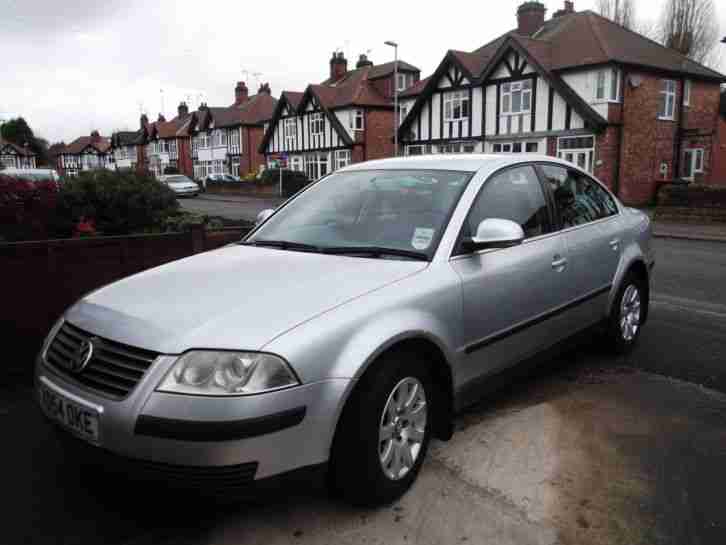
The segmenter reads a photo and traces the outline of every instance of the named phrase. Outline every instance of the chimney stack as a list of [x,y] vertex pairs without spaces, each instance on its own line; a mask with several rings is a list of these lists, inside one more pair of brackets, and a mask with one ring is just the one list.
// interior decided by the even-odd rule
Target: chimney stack
[[181,119],[181,117],[185,117],[188,113],[188,108],[187,103],[183,101],[179,104],[178,109],[178,115]]
[[347,70],[347,59],[345,59],[343,52],[334,52],[330,61],[330,79],[336,81],[342,78],[346,74]]
[[142,114],[140,117],[140,128],[143,129],[147,126],[149,122],[146,114]]
[[519,6],[517,12],[518,26],[517,33],[521,35],[531,37],[544,25],[546,9],[543,3],[537,1],[527,1]]
[[166,122],[166,120],[163,114],[161,113],[159,113],[157,120],[157,122]]
[[101,137],[98,131],[97,130],[95,130],[90,133],[91,141],[95,143],[101,140]]
[[258,90],[258,94],[262,94],[271,95],[271,91],[269,83],[263,83],[265,84],[261,84]]
[[366,54],[361,54],[360,53],[358,62],[356,64],[356,69],[362,68],[368,66],[373,66],[373,62],[369,60]]
[[564,8],[559,10],[552,15],[553,19],[574,13],[574,2],[570,0],[565,0],[564,4]]
[[235,92],[235,105],[242,104],[248,100],[248,89],[244,81],[240,81],[236,83]]

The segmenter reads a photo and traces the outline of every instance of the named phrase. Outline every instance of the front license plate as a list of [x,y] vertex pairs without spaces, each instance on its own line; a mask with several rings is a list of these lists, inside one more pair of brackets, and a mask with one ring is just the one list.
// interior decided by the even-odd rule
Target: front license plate
[[39,390],[41,406],[48,417],[58,422],[64,427],[76,435],[94,443],[98,443],[99,439],[99,413],[95,410],[89,408],[70,400],[45,386],[41,385]]

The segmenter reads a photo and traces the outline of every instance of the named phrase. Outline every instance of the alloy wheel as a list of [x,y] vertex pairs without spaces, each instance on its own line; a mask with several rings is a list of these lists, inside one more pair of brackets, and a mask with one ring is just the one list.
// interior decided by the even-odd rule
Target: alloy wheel
[[638,331],[640,325],[641,311],[641,302],[640,293],[638,289],[635,285],[631,284],[625,290],[621,301],[620,318],[620,326],[623,339],[628,342],[634,339]]

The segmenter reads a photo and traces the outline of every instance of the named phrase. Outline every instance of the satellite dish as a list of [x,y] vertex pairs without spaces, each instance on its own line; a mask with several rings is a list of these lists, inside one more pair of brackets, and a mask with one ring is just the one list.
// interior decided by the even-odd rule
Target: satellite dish
[[638,75],[630,75],[628,79],[629,79],[629,83],[632,88],[637,88],[641,86],[642,84],[642,76]]

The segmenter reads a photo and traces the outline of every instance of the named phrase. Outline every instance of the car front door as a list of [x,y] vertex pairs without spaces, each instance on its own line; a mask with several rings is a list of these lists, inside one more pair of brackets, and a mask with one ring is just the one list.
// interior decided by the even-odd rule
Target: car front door
[[571,270],[571,282],[567,288],[573,326],[587,326],[605,317],[607,297],[619,264],[622,246],[620,218],[615,200],[599,183],[581,172],[561,165],[543,164],[538,167],[542,176],[552,194],[568,254]]
[[452,266],[461,277],[463,292],[463,335],[465,342],[461,371],[457,381],[459,386],[516,362],[561,339],[566,332],[557,311],[563,300],[563,290],[569,280],[569,266],[563,239],[554,231],[544,189],[532,165],[514,167],[498,172],[486,181],[474,202],[462,230],[460,240],[475,233],[480,222],[488,218],[509,219],[521,225],[525,235],[523,243],[509,248],[489,249],[467,254],[459,245],[451,261]]

